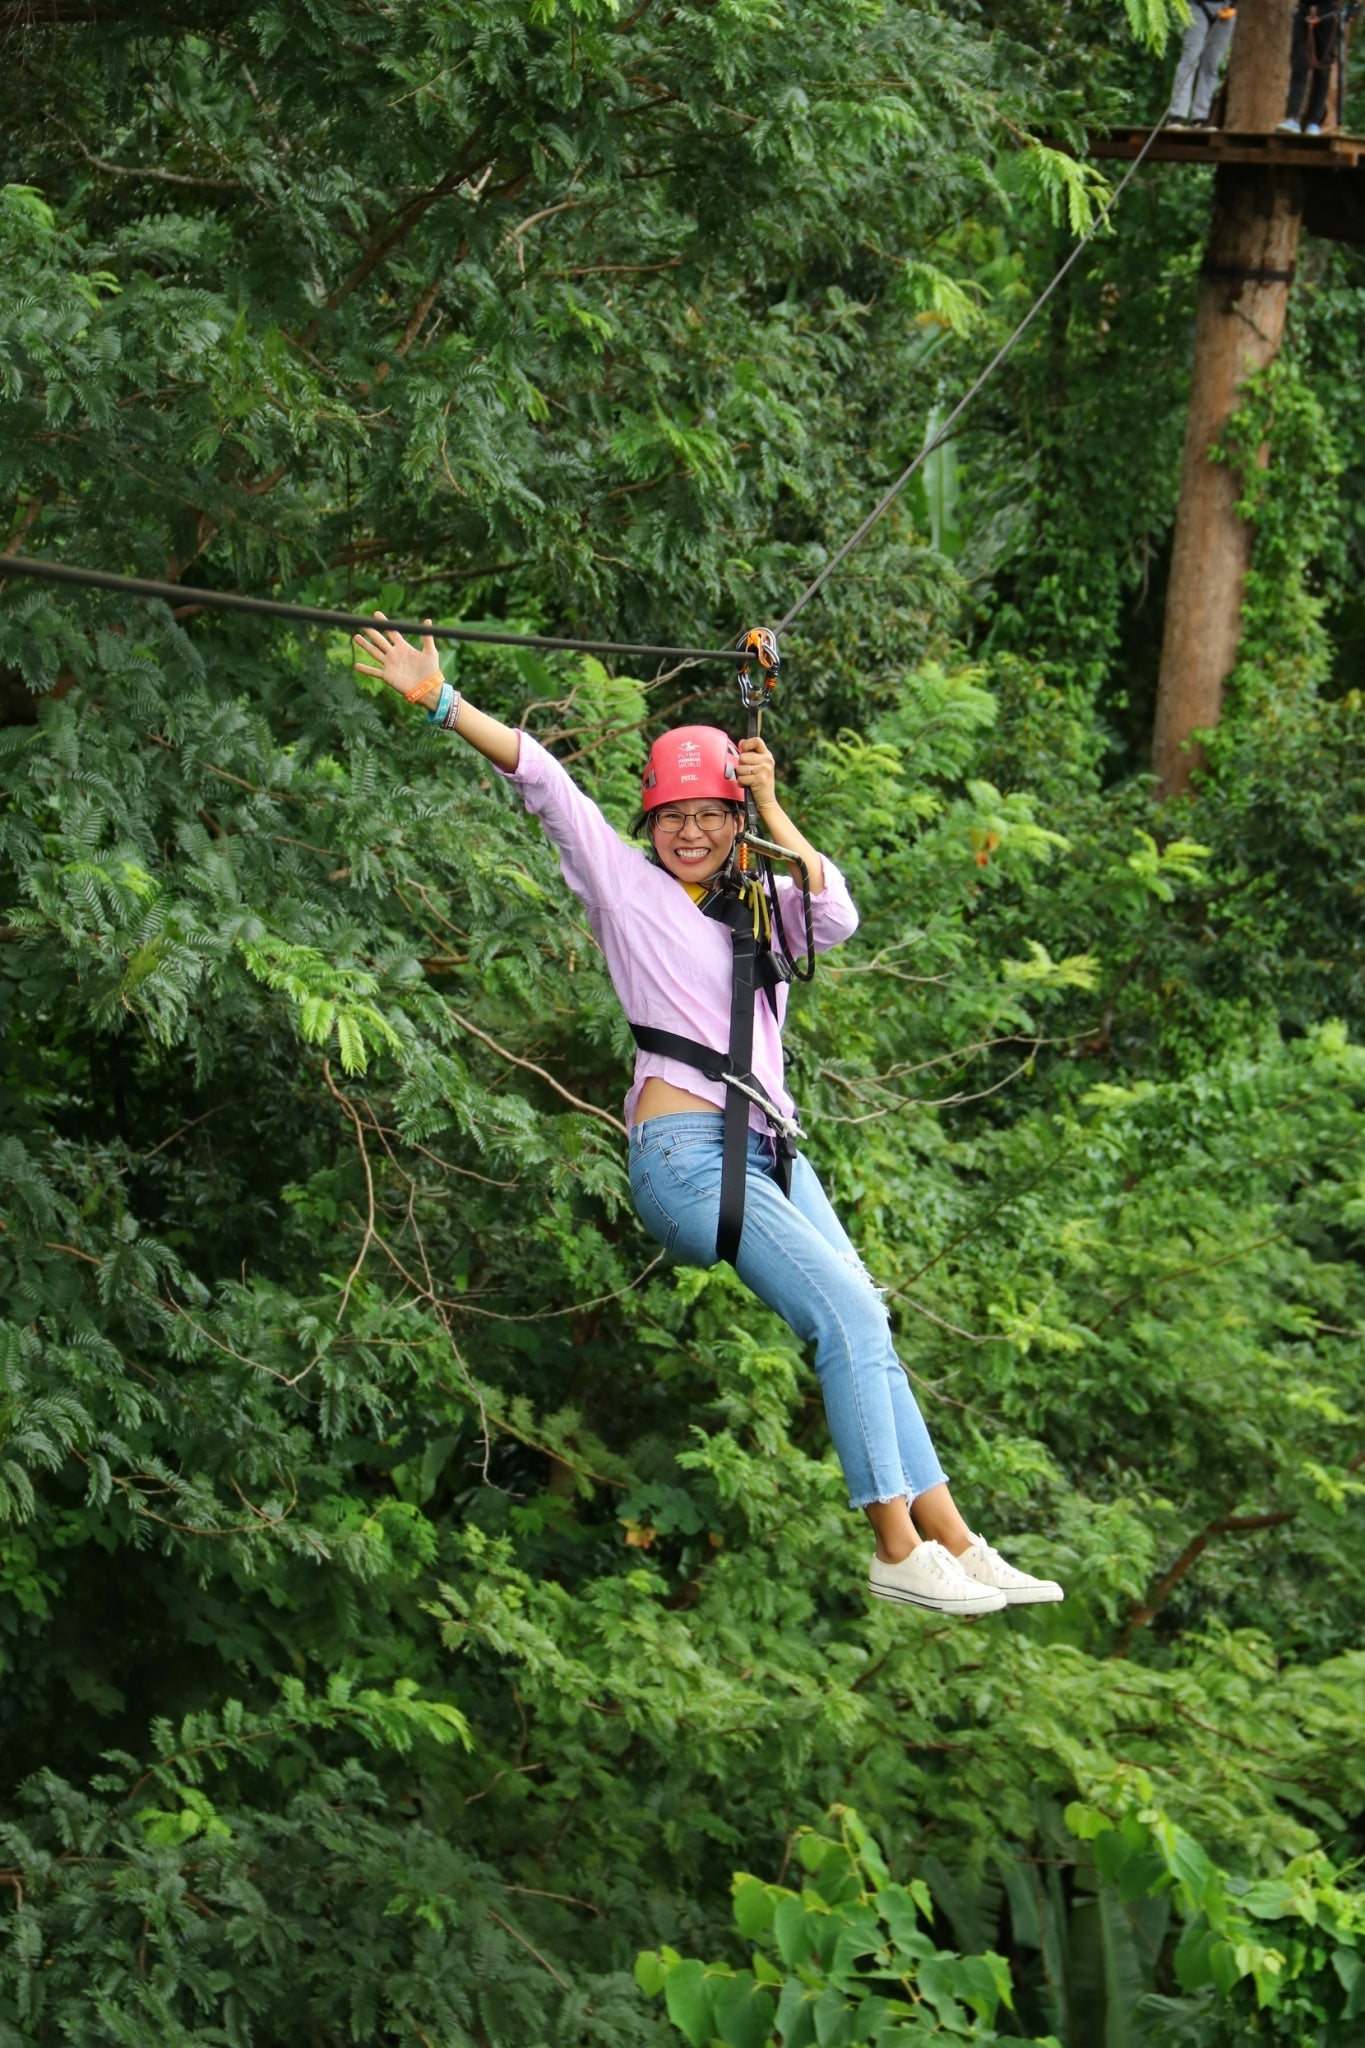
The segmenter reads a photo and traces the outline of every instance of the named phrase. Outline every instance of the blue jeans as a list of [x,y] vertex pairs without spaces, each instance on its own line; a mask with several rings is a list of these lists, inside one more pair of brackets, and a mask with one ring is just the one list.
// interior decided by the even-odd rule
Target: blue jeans
[[[892,1341],[888,1315],[878,1292],[804,1157],[795,1160],[790,1200],[776,1183],[773,1139],[750,1131],[745,1216],[736,1270],[749,1288],[813,1347],[830,1431],[848,1485],[851,1508],[915,1496],[946,1480]],[[662,1116],[636,1125],[630,1136],[630,1179],[637,1212],[650,1232],[678,1262],[709,1268],[715,1264],[722,1152],[721,1114],[698,1112]]]

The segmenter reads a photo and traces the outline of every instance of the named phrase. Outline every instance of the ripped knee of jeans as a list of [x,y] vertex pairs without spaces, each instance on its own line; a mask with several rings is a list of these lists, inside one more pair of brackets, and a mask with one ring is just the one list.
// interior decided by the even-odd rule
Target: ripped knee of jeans
[[884,1307],[888,1290],[874,1279],[862,1258],[855,1248],[851,1247],[847,1250],[839,1253],[840,1257],[855,1275],[867,1284],[878,1300]]

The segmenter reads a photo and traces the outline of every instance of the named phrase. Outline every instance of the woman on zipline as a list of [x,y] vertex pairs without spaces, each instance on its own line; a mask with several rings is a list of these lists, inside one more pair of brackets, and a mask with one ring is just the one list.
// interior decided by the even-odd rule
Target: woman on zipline
[[[644,778],[641,829],[651,851],[625,843],[552,755],[533,738],[479,711],[442,679],[434,640],[413,644],[380,626],[356,636],[361,673],[382,678],[444,730],[459,734],[508,778],[557,848],[565,881],[584,904],[626,1014],[633,1023],[724,1046],[730,1025],[733,943],[729,926],[704,916],[697,904],[726,866],[751,792],[767,838],[801,858],[809,869],[815,946],[826,951],[851,935],[858,919],[841,875],[803,837],[776,800],[774,759],[760,738],[734,743],[719,729],[693,726],[666,734],[652,748]],[[887,1600],[962,1616],[1063,1598],[1061,1587],[1017,1570],[968,1528],[955,1503],[893,1343],[884,1303],[804,1157],[795,1158],[789,1200],[776,1186],[774,1141],[756,1104],[750,1112],[743,1230],[735,1262],[739,1276],[813,1348],[829,1425],[854,1509],[864,1509],[876,1535],[869,1590]],[[687,1064],[641,1050],[626,1103],[632,1193],[644,1226],[680,1262],[708,1267],[716,1263],[725,1086]],[[784,1116],[793,1112],[784,1084],[780,1028],[787,990],[779,985],[755,1010],[752,1074]],[[789,876],[776,885],[784,926],[801,898]]]

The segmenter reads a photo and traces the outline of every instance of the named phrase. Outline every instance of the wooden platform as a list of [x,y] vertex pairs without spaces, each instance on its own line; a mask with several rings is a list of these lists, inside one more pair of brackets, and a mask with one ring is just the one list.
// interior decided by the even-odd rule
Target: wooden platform
[[[1365,166],[1365,137],[1332,132],[1317,137],[1259,133],[1241,133],[1212,128],[1167,129],[1154,141],[1145,161],[1169,164],[1231,164],[1292,169],[1305,172],[1303,225],[1310,234],[1365,247],[1365,183],[1347,175]],[[1149,127],[1131,127],[1088,136],[1088,153],[1095,158],[1133,161],[1154,131]]]
[[[1151,147],[1145,160],[1162,162],[1263,164],[1324,171],[1356,169],[1365,155],[1365,137],[1330,132],[1317,136],[1233,132],[1211,128],[1166,128]],[[1150,127],[1118,128],[1088,137],[1089,154],[1097,158],[1132,160],[1139,155],[1152,132]]]

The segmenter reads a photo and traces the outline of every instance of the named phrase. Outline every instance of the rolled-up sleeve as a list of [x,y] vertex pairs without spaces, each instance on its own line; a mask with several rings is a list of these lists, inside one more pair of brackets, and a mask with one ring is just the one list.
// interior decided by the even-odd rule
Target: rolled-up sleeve
[[[857,929],[859,918],[842,873],[828,857],[821,854],[825,887],[811,898],[812,928],[816,952],[827,951],[848,939]],[[806,939],[800,883],[788,874],[778,878],[777,887],[784,929],[790,951],[798,956],[804,952]]]
[[561,871],[568,886],[591,910],[620,899],[630,874],[642,863],[643,854],[623,841],[593,801],[581,790],[561,764],[528,733],[521,732],[518,765],[513,771],[501,771],[517,790],[529,813],[538,817],[548,837],[559,851]]

